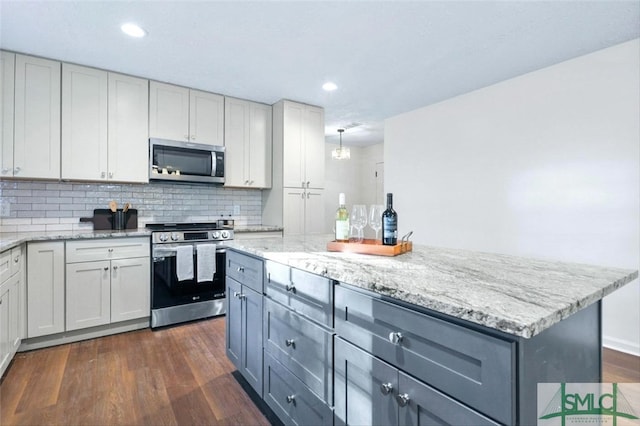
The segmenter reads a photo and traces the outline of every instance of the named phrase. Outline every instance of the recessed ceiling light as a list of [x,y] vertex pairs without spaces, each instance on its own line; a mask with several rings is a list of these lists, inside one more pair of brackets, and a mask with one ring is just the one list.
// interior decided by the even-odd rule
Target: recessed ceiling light
[[337,85],[335,83],[331,82],[327,82],[321,87],[326,91],[333,91],[337,89]]
[[147,32],[136,24],[132,23],[126,23],[121,26],[121,30],[126,34],[130,36],[140,38],[140,37],[144,37],[147,33]]

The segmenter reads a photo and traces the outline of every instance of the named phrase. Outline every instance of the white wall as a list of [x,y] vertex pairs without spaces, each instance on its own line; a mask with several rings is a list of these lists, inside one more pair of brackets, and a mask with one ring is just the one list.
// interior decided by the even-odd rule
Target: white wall
[[[638,269],[640,260],[640,41],[636,40],[571,60],[433,105],[388,119],[385,123],[385,190],[394,193],[394,204],[399,215],[399,235],[414,229],[414,241],[426,244]],[[603,344],[617,349],[640,355],[640,287],[637,280],[604,299]]]
[[[331,160],[331,151],[339,145],[335,144],[326,144],[325,151],[325,168],[326,172],[325,179],[325,227],[327,233],[333,233],[335,213],[338,206],[338,194],[344,191],[349,212],[353,204],[364,204],[369,205],[375,202],[376,198],[375,165],[382,162],[383,156],[383,144],[379,144],[365,147],[350,147],[352,157],[348,160]],[[369,229],[364,236],[369,237],[375,234]]]

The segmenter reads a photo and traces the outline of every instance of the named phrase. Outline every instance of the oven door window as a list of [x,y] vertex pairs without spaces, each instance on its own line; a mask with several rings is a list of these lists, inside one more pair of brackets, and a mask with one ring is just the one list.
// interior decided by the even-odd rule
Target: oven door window
[[204,176],[212,176],[212,166],[213,168],[212,157],[213,153],[211,151],[195,149],[156,145],[153,148],[153,163],[158,169],[160,174],[165,168],[170,175],[178,171],[183,175]]
[[153,257],[152,286],[152,308],[155,309],[180,305],[221,298],[225,296],[225,255],[223,251],[216,253],[216,271],[212,281],[197,282],[197,257],[197,253],[193,255],[194,273],[194,279],[188,280],[178,281],[176,271],[176,256]]

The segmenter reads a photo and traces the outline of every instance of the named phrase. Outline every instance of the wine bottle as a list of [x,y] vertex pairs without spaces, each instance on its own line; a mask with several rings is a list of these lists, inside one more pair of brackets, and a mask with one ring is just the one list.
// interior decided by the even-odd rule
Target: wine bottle
[[392,193],[387,193],[387,206],[386,210],[382,213],[382,245],[397,245],[397,213],[393,209],[393,197]]
[[346,208],[345,203],[345,194],[340,192],[339,197],[339,207],[336,212],[335,223],[335,240],[341,242],[348,242],[349,238],[349,214]]

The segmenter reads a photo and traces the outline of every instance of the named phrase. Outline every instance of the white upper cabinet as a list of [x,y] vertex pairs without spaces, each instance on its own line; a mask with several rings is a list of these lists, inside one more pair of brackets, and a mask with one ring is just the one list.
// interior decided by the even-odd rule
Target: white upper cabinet
[[109,72],[108,91],[108,167],[110,179],[120,181],[144,183],[148,182],[149,175],[148,122],[149,112],[148,80]]
[[60,112],[60,88],[61,66],[59,62],[16,54],[15,59],[15,96],[14,129],[13,164],[12,172],[5,175],[10,176],[30,178],[60,178],[60,125],[61,121]]
[[108,170],[107,147],[107,135],[108,73],[105,71],[63,63],[62,69],[62,179],[106,179]]
[[224,96],[153,81],[151,81],[149,96],[149,137],[213,145],[224,145]]
[[282,134],[283,142],[283,187],[324,188],[324,168],[325,164],[324,147],[324,109],[317,107],[283,100],[283,112]]
[[216,94],[195,90],[190,90],[189,97],[190,101],[189,118],[190,141],[200,143],[212,145],[224,146],[224,96]]
[[15,65],[15,54],[8,52],[0,51],[0,152],[0,176],[4,177],[13,175],[14,114],[14,97]]
[[244,100],[226,97],[225,102],[225,186],[253,188],[271,188],[272,160],[271,156],[272,148],[271,125],[272,110],[271,106]]
[[148,138],[147,131],[148,109],[148,81],[146,80],[75,65],[63,64],[62,77],[62,179],[99,180],[134,182],[148,182]]

